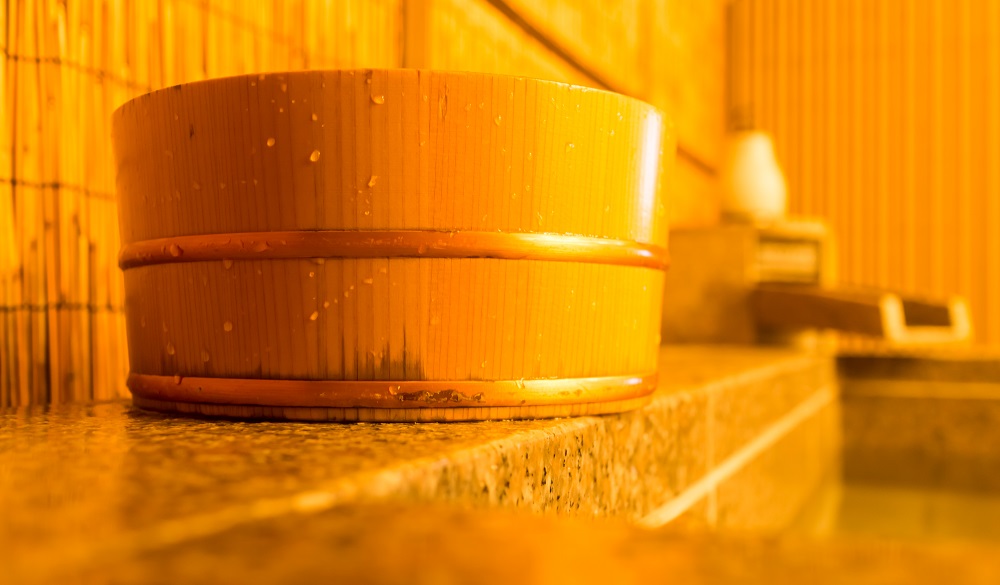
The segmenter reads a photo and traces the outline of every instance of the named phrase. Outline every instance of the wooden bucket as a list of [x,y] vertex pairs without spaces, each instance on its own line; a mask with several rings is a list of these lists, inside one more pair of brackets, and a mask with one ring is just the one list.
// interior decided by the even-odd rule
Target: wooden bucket
[[321,420],[413,421],[545,417],[615,412],[639,406],[655,388],[663,276],[667,261],[667,215],[661,182],[673,154],[673,129],[656,109],[640,101],[604,91],[509,76],[405,70],[355,70],[241,76],[176,86],[133,99],[115,112],[113,121],[130,366],[129,387],[139,407],[211,415]]

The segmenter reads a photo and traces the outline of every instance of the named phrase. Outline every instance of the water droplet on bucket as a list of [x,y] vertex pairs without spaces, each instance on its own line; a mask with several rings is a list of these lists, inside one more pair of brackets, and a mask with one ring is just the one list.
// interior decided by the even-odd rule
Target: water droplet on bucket
[[565,147],[565,150],[567,153],[572,151],[575,149],[575,145],[572,143],[567,143]]
[[314,112],[311,116],[311,119],[314,121],[318,121],[318,115],[315,113]]
[[494,120],[495,124],[498,126],[500,125],[502,121],[502,117],[501,115],[497,115]]
[[310,155],[309,160],[312,162],[317,162],[320,158],[321,154],[319,150],[313,150],[311,154]]
[[374,281],[373,278],[369,278],[371,277],[363,279],[363,283],[365,284],[372,285]]
[[232,322],[228,320],[224,322],[223,327],[224,331],[227,332],[231,332],[233,329],[233,324]]
[[371,101],[375,104],[377,105],[381,105],[385,103],[385,99],[384,95],[372,95],[371,97]]
[[276,144],[275,138],[271,137],[269,137],[266,142],[267,147],[272,147]]
[[318,311],[313,311],[309,318],[310,321],[315,321],[318,319],[319,315]]
[[171,243],[169,247],[169,253],[174,257],[179,257],[183,254],[183,250],[175,243]]
[[171,342],[167,342],[165,349],[166,349],[166,353],[171,356],[175,355],[176,351],[174,346]]
[[287,92],[287,83],[282,83],[281,86],[281,91],[283,92]]
[[375,186],[378,179],[378,175],[372,175],[368,183],[368,187],[373,187]]
[[201,359],[203,363],[207,363],[210,359],[209,353],[207,351],[203,350],[201,352]]
[[223,259],[223,264],[224,268],[228,270],[229,269],[233,266],[233,260],[229,259]]

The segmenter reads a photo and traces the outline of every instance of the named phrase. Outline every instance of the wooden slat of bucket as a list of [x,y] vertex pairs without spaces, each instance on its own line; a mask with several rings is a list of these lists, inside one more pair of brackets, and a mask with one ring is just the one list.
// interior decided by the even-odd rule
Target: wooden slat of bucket
[[[286,380],[507,380],[648,375],[655,371],[662,278],[659,262],[630,264],[617,242],[665,250],[667,220],[659,182],[664,160],[673,152],[671,129],[652,107],[615,94],[513,77],[404,71],[349,71],[282,74],[229,79],[168,89],[131,102],[117,112],[114,121],[126,274],[130,358],[133,374]],[[456,233],[454,249],[419,245],[418,258],[362,257],[310,248],[296,230],[368,230],[377,235],[396,228],[404,239],[423,232]],[[512,259],[491,247],[462,258],[468,233],[516,242],[519,234],[542,234],[551,245],[535,259]],[[615,246],[606,258],[558,257],[576,235]],[[206,243],[231,238],[229,258]],[[416,420],[430,415],[388,401],[385,407],[412,410]]]
[[[363,260],[330,259],[320,266],[310,260],[236,261],[227,269],[221,261],[152,266],[127,270],[130,357],[133,371],[148,374],[313,379],[506,379],[592,376],[654,372],[657,325],[647,318],[661,299],[662,273],[652,269],[538,261],[507,261],[487,259],[397,259],[384,277],[390,280],[399,278],[394,268],[408,262],[418,263],[420,278],[396,283],[415,301],[426,290],[429,302],[425,310],[415,306],[416,318],[375,322],[371,307],[390,299],[374,285],[350,278]],[[402,336],[405,345],[396,353],[410,359],[393,365],[390,338]],[[472,289],[466,281],[494,281],[498,270],[507,276],[491,289]],[[470,317],[468,303],[477,299],[481,310]],[[307,295],[292,291],[299,285],[310,290]],[[319,353],[320,337],[326,343],[327,353]],[[405,373],[399,378],[388,375],[399,369]],[[342,354],[348,367],[340,370]],[[607,341],[595,345],[592,337]]]
[[[414,196],[415,218],[404,218],[404,229],[420,229],[570,233],[645,242],[666,241],[665,206],[654,208],[650,217],[640,214],[635,202],[642,189],[650,199],[658,186],[641,183],[645,177],[655,181],[659,163],[658,151],[641,161],[624,143],[640,148],[644,139],[671,150],[673,138],[655,109],[623,96],[518,78],[494,77],[511,80],[502,90],[498,81],[459,103],[448,87],[474,84],[491,78],[474,74],[435,75],[411,71],[388,72],[399,79],[400,95],[385,94],[374,76],[364,71],[293,73],[261,79],[234,78],[165,91],[135,100],[116,113],[119,150],[144,163],[140,174],[120,165],[120,189],[147,191],[146,208],[138,196],[122,201],[123,243],[187,234],[275,231],[286,229],[387,229],[380,197]],[[419,119],[406,121],[403,143],[389,144],[372,134],[373,120],[387,115],[387,101],[417,99]],[[409,150],[416,152],[419,177],[393,176],[388,164],[373,169],[372,152],[390,148],[405,161]],[[535,87],[536,128],[525,128],[523,119],[511,119],[517,88]],[[513,165],[544,157],[546,165],[525,178],[523,195],[512,188]],[[512,216],[508,210],[513,193],[531,202],[534,217]],[[234,160],[253,166],[254,176],[239,167],[221,168],[210,153],[230,151]],[[462,149],[453,147],[454,135],[478,135],[478,143]],[[340,176],[340,189],[317,190],[318,183]],[[515,143],[529,140],[523,160],[513,160]],[[582,205],[599,211],[578,221],[573,213]],[[596,153],[606,144],[615,148],[607,160],[599,160]],[[404,96],[406,82],[420,84],[419,95]],[[338,202],[343,214],[330,216],[331,208]],[[154,143],[144,138],[150,133],[163,137]],[[235,122],[236,116],[246,116],[250,123]],[[477,180],[489,181],[475,189]]]

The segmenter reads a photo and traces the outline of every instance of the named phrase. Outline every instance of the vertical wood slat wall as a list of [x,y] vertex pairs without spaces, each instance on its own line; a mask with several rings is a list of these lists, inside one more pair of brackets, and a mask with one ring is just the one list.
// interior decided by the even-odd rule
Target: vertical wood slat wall
[[711,223],[717,216],[714,176],[724,129],[724,0],[691,3],[683,0],[84,0],[7,0],[0,8],[0,272],[0,407],[122,397],[127,366],[122,309],[122,276],[117,267],[118,233],[108,124],[111,111],[126,100],[150,90],[179,83],[246,72],[347,67],[412,67],[507,73],[605,87],[642,98],[666,110],[676,120],[680,154],[671,186],[673,224]]
[[774,136],[778,158],[786,173],[792,214],[823,217],[832,225],[840,246],[838,274],[846,283],[938,295],[962,294],[970,300],[978,342],[1000,344],[1000,3],[986,0],[732,0],[728,7],[729,115],[744,117]]

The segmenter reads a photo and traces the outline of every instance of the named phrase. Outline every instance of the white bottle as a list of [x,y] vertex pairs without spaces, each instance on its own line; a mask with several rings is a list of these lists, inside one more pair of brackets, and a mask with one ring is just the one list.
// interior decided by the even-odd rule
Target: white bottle
[[783,218],[787,209],[786,187],[784,177],[776,159],[771,139],[766,133],[758,131],[741,131],[730,135],[721,175],[721,211],[726,218],[747,221],[771,221]]

